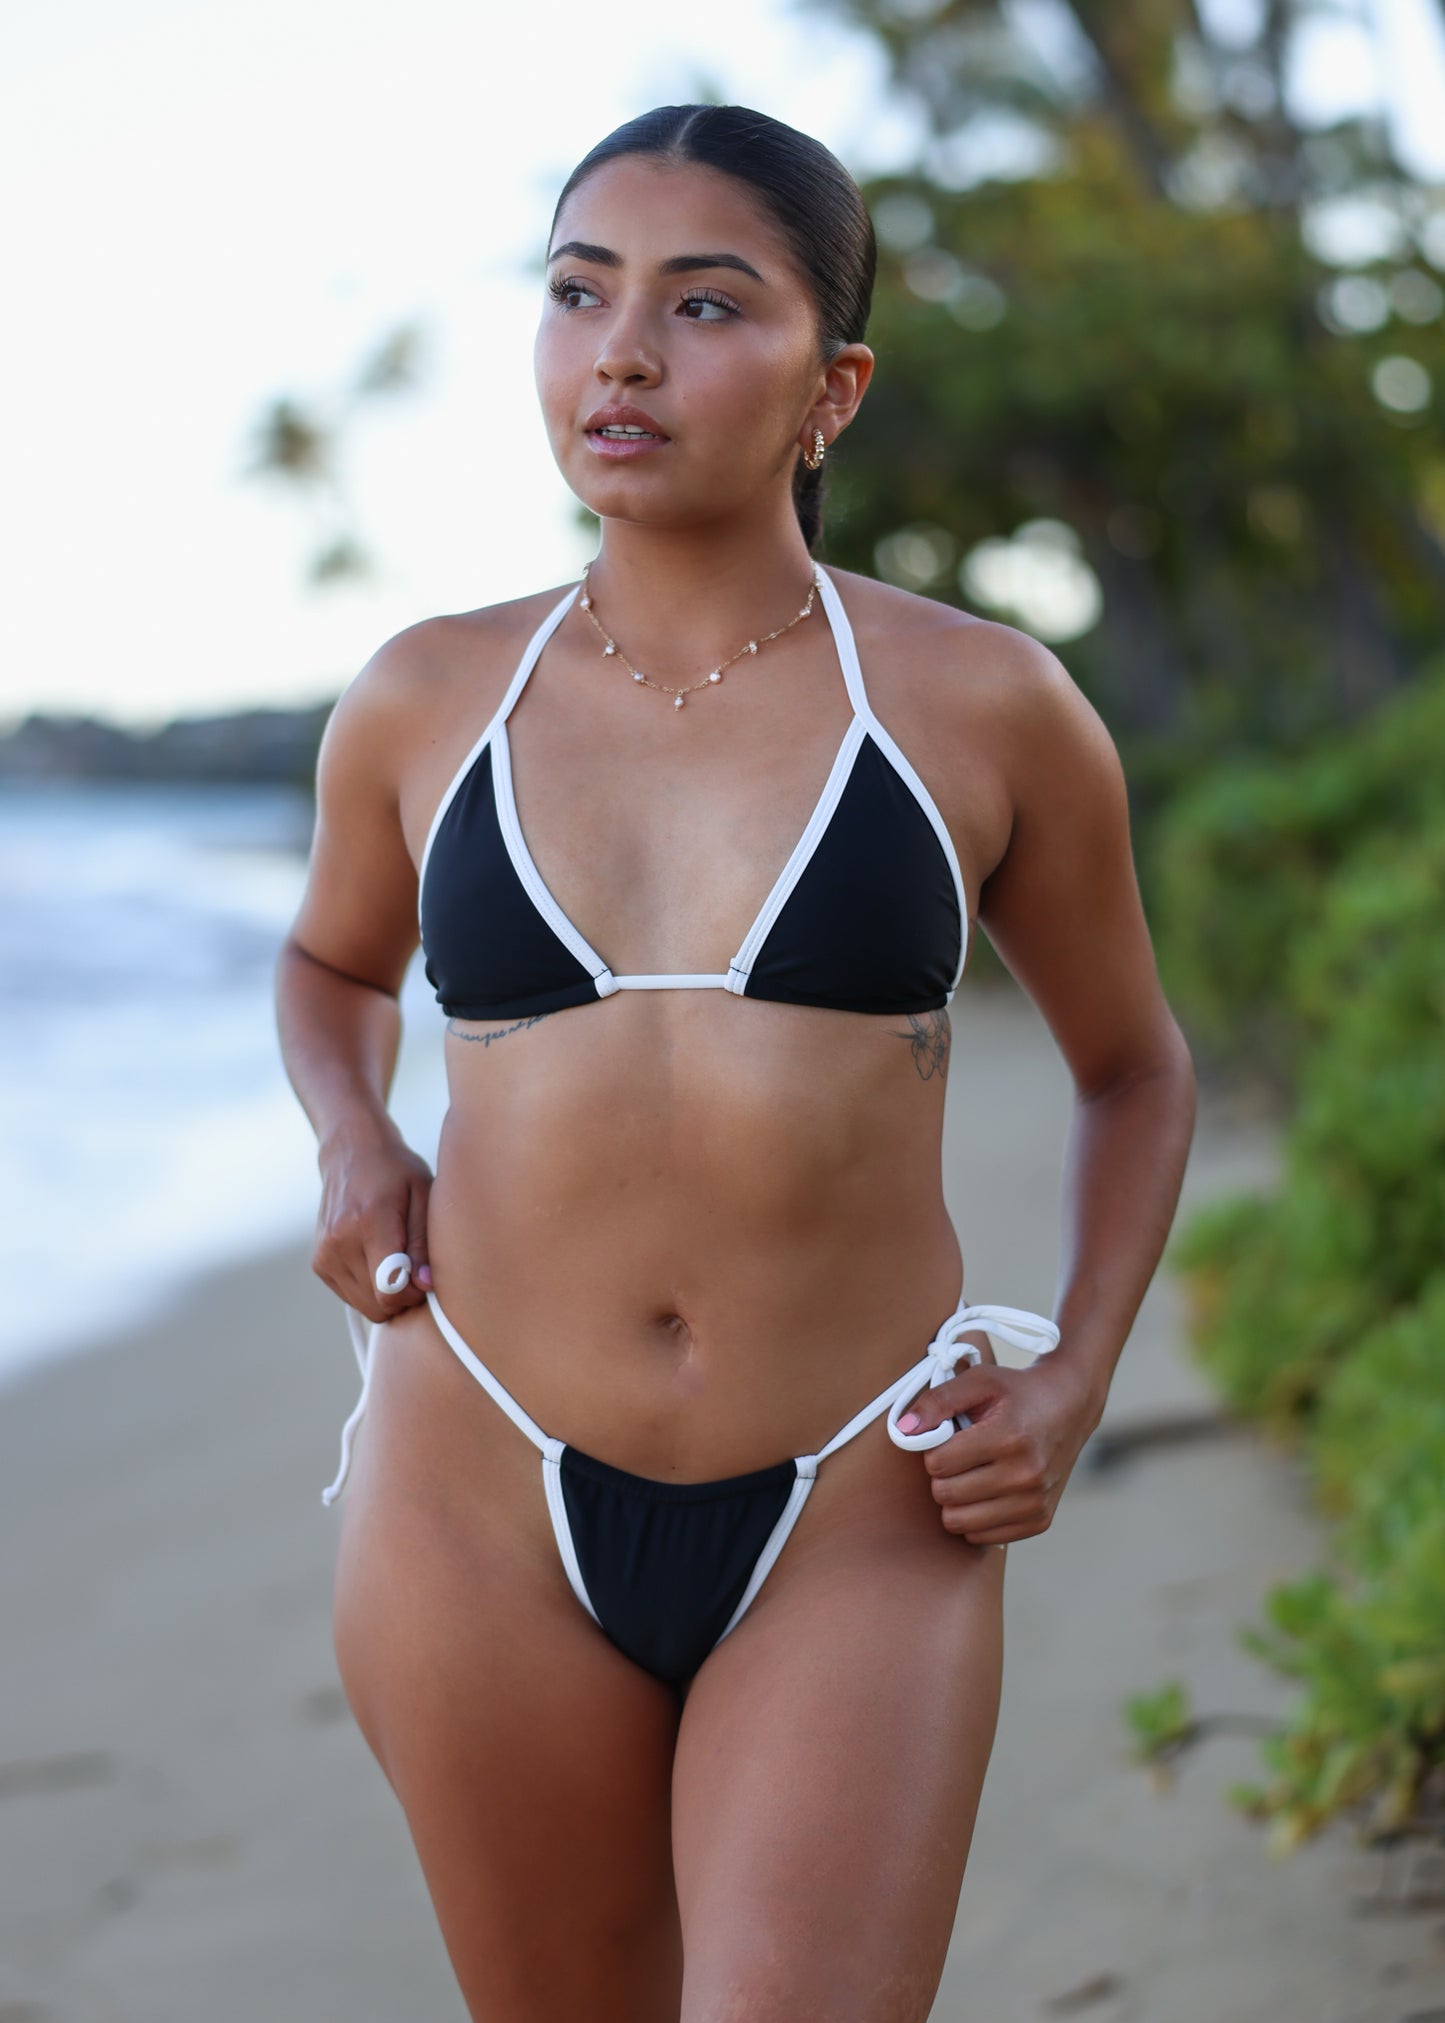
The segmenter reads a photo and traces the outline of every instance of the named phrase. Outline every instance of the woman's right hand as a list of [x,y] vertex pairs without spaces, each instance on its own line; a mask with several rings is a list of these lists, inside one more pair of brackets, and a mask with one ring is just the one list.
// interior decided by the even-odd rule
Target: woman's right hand
[[[427,1163],[407,1146],[390,1119],[340,1130],[325,1142],[317,1155],[323,1187],[312,1261],[313,1271],[348,1305],[372,1322],[382,1322],[423,1301],[432,1283],[427,1250],[427,1206],[433,1175]],[[411,1262],[411,1283],[392,1294],[378,1291],[374,1273],[385,1258],[403,1251]]]

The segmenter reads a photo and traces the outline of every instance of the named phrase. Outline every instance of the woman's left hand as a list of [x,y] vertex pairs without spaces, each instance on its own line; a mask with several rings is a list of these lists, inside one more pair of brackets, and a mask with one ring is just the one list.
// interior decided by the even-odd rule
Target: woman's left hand
[[945,1529],[977,1545],[1007,1544],[1046,1531],[1079,1455],[1102,1412],[1084,1375],[1054,1352],[1029,1368],[1002,1367],[989,1360],[962,1369],[940,1386],[921,1392],[899,1424],[904,1432],[926,1431],[962,1413],[971,1420],[944,1443],[922,1453]]

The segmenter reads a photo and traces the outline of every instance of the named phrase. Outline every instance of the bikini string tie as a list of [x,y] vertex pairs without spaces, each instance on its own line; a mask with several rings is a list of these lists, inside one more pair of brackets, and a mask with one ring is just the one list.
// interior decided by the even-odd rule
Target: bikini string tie
[[982,1363],[981,1349],[960,1339],[969,1331],[985,1332],[996,1347],[1000,1341],[1040,1356],[1057,1347],[1061,1334],[1057,1323],[1033,1312],[1006,1305],[977,1304],[961,1307],[941,1326],[924,1359],[901,1379],[887,1416],[888,1435],[896,1446],[909,1451],[922,1451],[944,1444],[960,1427],[972,1423],[965,1413],[943,1421],[939,1426],[911,1433],[901,1431],[897,1422],[925,1386],[933,1389],[952,1379],[961,1360],[973,1366]]
[[[888,1438],[901,1449],[921,1452],[947,1442],[961,1426],[971,1423],[964,1413],[944,1421],[937,1427],[913,1433],[901,1432],[897,1422],[924,1387],[935,1388],[953,1378],[959,1363],[981,1364],[981,1350],[961,1339],[969,1331],[985,1332],[996,1347],[1000,1341],[1037,1356],[1057,1348],[1061,1335],[1057,1323],[1031,1311],[1000,1304],[973,1304],[959,1308],[940,1328],[923,1359],[902,1376],[895,1387],[887,1418]],[[367,1406],[373,1362],[374,1325],[348,1304],[346,1318],[362,1380],[361,1395],[342,1429],[340,1467],[335,1481],[320,1493],[328,1507],[338,1500],[348,1476],[355,1437]],[[410,1282],[411,1265],[406,1253],[393,1253],[382,1261],[375,1274],[376,1289],[384,1295],[400,1291]],[[857,1423],[856,1419],[821,1452],[825,1454],[843,1442]]]
[[[374,1359],[372,1353],[375,1327],[357,1310],[347,1303],[345,1315],[354,1353],[362,1376],[362,1388],[356,1404],[342,1429],[339,1471],[333,1483],[321,1492],[321,1501],[328,1507],[334,1504],[341,1494],[349,1473],[353,1443],[367,1406]],[[373,1277],[378,1294],[387,1295],[401,1291],[410,1283],[411,1261],[407,1253],[392,1253],[382,1260]]]

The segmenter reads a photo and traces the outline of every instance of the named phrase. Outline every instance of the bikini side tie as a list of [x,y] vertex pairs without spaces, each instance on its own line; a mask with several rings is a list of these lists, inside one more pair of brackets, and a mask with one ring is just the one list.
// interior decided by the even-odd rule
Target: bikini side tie
[[[952,1378],[960,1360],[975,1366],[983,1361],[980,1349],[960,1339],[968,1331],[984,1331],[996,1345],[999,1340],[1039,1356],[1057,1347],[1061,1335],[1057,1323],[1033,1312],[1006,1305],[976,1304],[961,1307],[941,1326],[924,1358],[900,1378],[892,1388],[887,1420],[888,1437],[901,1449],[920,1452],[945,1443],[968,1419],[966,1414],[915,1434],[901,1432],[896,1422],[924,1388],[935,1388]],[[348,1474],[354,1438],[366,1409],[374,1360],[370,1352],[371,1327],[356,1310],[347,1305],[346,1317],[363,1383],[356,1406],[341,1432],[341,1467],[334,1482],[322,1492],[322,1502],[329,1506],[339,1498]],[[811,1479],[818,1462],[845,1444],[881,1408],[881,1397],[863,1408],[816,1456],[799,1457],[799,1479]],[[411,1264],[405,1253],[393,1253],[382,1261],[375,1274],[376,1289],[384,1295],[401,1291],[410,1280]],[[521,1425],[520,1409],[511,1400],[506,1407]],[[540,1445],[547,1445],[534,1428],[529,1434]],[[444,1328],[455,1348],[454,1330]],[[428,1302],[438,1311],[433,1295]]]
[[966,1415],[947,1419],[937,1427],[912,1433],[902,1432],[896,1423],[924,1387],[935,1388],[951,1380],[961,1359],[974,1366],[982,1362],[982,1353],[975,1345],[962,1343],[961,1336],[971,1330],[986,1332],[995,1346],[1001,1341],[1039,1356],[1057,1347],[1061,1333],[1056,1323],[1030,1311],[1006,1305],[978,1304],[959,1308],[938,1331],[925,1358],[900,1380],[887,1419],[888,1435],[895,1445],[908,1451],[922,1451],[944,1444],[962,1426],[972,1423]]
[[[362,1376],[362,1388],[355,1407],[342,1428],[340,1468],[337,1477],[321,1494],[322,1503],[330,1507],[340,1496],[349,1472],[353,1442],[367,1406],[373,1361],[370,1351],[372,1324],[348,1303],[344,1310],[355,1357]],[[407,1253],[392,1253],[383,1259],[374,1272],[374,1283],[379,1294],[388,1295],[404,1290],[411,1280],[411,1261]]]

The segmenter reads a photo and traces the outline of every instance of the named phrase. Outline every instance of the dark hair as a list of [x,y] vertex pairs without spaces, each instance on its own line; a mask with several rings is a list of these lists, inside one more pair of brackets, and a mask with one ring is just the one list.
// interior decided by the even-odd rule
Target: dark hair
[[[628,155],[651,155],[670,163],[694,163],[724,172],[752,188],[781,232],[812,290],[816,306],[819,349],[826,364],[848,343],[862,341],[870,310],[877,255],[872,221],[857,184],[839,160],[817,140],[765,114],[742,106],[694,104],[660,106],[620,126],[593,147],[568,177],[554,209],[549,245],[563,204],[584,179],[603,164]],[[799,453],[794,466],[793,498],[807,545],[812,549],[821,533],[824,469],[810,470]]]

